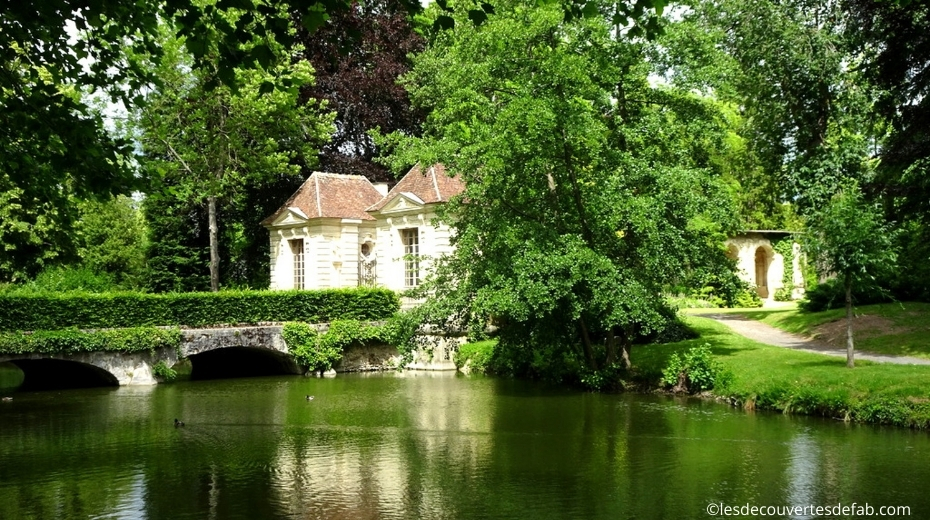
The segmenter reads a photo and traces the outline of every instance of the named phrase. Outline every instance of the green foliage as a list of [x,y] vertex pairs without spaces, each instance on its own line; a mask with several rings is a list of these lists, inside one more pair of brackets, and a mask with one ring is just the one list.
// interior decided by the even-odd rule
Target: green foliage
[[744,289],[739,294],[734,302],[734,307],[739,308],[758,308],[763,306],[763,303],[756,290],[752,289]]
[[624,381],[623,376],[629,372],[618,363],[614,363],[599,370],[586,370],[582,372],[580,379],[581,386],[589,390],[596,391],[609,391],[622,389]]
[[28,188],[17,187],[5,170],[0,169],[0,211],[0,257],[0,282],[20,283],[33,277],[44,268],[76,260],[76,246],[70,234],[78,214],[66,194],[62,200],[47,201],[42,187],[35,186]]
[[283,328],[282,335],[290,351],[300,365],[311,371],[323,372],[329,370],[341,359],[344,349],[354,343],[363,343],[373,341],[385,341],[385,334],[382,326],[372,326],[356,320],[335,320],[330,323],[329,328],[325,333],[321,334],[312,326],[306,323],[298,322],[286,323]]
[[145,224],[138,206],[130,197],[122,196],[99,202],[86,202],[81,205],[81,219],[79,225],[80,236],[78,253],[84,266],[97,273],[106,273],[122,288],[129,289],[141,286],[145,262]]
[[414,104],[430,113],[422,139],[393,133],[380,141],[393,148],[392,165],[441,162],[464,179],[467,191],[443,209],[455,229],[455,253],[437,261],[436,276],[423,286],[430,299],[422,312],[426,322],[442,327],[451,321],[472,332],[492,322],[500,324],[499,360],[505,372],[561,380],[577,380],[582,366],[592,371],[622,359],[618,353],[638,339],[660,331],[667,322],[661,288],[691,271],[726,258],[718,246],[737,223],[723,184],[707,173],[708,157],[722,136],[723,118],[714,102],[682,90],[651,87],[642,44],[616,38],[612,23],[594,10],[589,18],[567,20],[557,6],[539,6],[531,2],[511,2],[478,28],[463,25],[436,39],[434,45],[414,59],[414,69],[403,78]]
[[467,362],[469,369],[473,372],[486,374],[493,373],[492,362],[495,348],[497,344],[497,340],[482,340],[484,341],[471,342],[461,345],[455,355],[454,362],[457,368],[462,368]]
[[772,245],[774,251],[783,257],[782,287],[775,291],[774,297],[775,301],[790,301],[793,299],[794,279],[794,267],[793,263],[794,253],[794,239],[791,237],[786,237],[775,241]]
[[398,296],[391,291],[383,289],[360,288],[313,291],[226,291],[215,293],[150,294],[136,293],[37,295],[0,295],[0,330],[47,330],[73,326],[83,328],[124,327],[163,325],[197,326],[230,323],[248,323],[297,320],[311,322],[325,322],[340,319],[376,320],[391,316],[399,307]]
[[713,356],[710,349],[710,344],[706,343],[700,346],[692,348],[683,354],[674,353],[669,359],[668,364],[662,372],[663,376],[662,381],[667,387],[672,387],[676,391],[695,393],[713,389],[717,386],[724,386],[731,376],[727,374]]
[[163,360],[159,360],[152,368],[153,375],[165,382],[169,382],[175,380],[177,377],[178,373]]
[[414,340],[422,322],[422,318],[417,309],[398,312],[391,316],[382,327],[381,335],[384,342],[390,345],[397,347],[399,351],[408,362],[412,357],[413,353],[417,346]]
[[[831,309],[843,308],[845,304],[845,287],[843,281],[837,278],[831,278],[806,291],[805,296],[799,303],[799,308],[806,312],[819,312]],[[852,295],[854,305],[863,305],[887,302],[894,300],[892,293],[874,285],[866,285],[853,288]]]
[[[753,182],[742,182],[742,187],[756,192],[756,200],[771,213],[780,203],[791,201],[791,209],[807,216],[829,199],[836,187],[850,179],[862,179],[867,173],[869,134],[881,131],[869,115],[873,102],[861,71],[856,65],[862,58],[849,52],[848,40],[850,33],[844,30],[845,18],[841,3],[760,0],[699,1],[683,18],[685,36],[694,35],[699,46],[680,36],[677,47],[681,61],[690,62],[688,67],[679,67],[686,79],[738,106],[747,124],[738,132],[746,141],[761,175],[747,174]],[[789,225],[797,218],[784,218],[781,223]]]
[[865,201],[857,184],[851,184],[839,191],[830,201],[829,205],[817,214],[810,223],[808,232],[804,236],[806,251],[822,275],[835,274],[847,288],[859,288],[872,285],[895,266],[897,255],[895,239],[896,233],[885,221],[878,206]]
[[[156,200],[145,206],[147,218],[153,223],[150,239],[151,286],[156,289],[197,288],[200,281],[189,271],[204,270],[206,260],[211,269],[211,288],[218,289],[221,258],[230,272],[223,279],[246,285],[267,277],[268,267],[267,233],[259,222],[282,203],[281,192],[269,197],[269,189],[298,185],[302,172],[315,166],[320,145],[332,134],[334,115],[326,112],[324,104],[308,100],[298,104],[300,87],[313,83],[313,70],[306,61],[265,71],[239,68],[234,71],[240,85],[238,89],[215,85],[219,71],[214,67],[192,71],[191,58],[182,48],[180,41],[166,37],[156,71],[162,83],[146,97],[146,103],[133,120],[134,130],[142,147],[141,167],[154,182],[149,190]],[[286,75],[291,87],[262,93],[262,85],[270,84],[276,75]],[[290,59],[297,57],[277,45],[270,45],[270,51]],[[196,248],[208,245],[217,254],[208,256]],[[218,220],[214,234],[207,223],[210,215]],[[268,44],[256,39],[255,48]]]
[[114,277],[106,273],[97,272],[88,267],[80,265],[72,265],[70,266],[60,266],[47,268],[41,272],[32,280],[22,284],[4,286],[2,293],[9,295],[39,295],[75,291],[80,291],[94,293],[102,293],[118,289]]
[[128,353],[148,351],[152,352],[164,348],[179,349],[181,344],[181,331],[176,328],[133,327],[129,328],[83,331],[75,328],[52,330],[39,330],[32,333],[14,332],[0,332],[0,353],[10,355],[35,353],[54,354],[68,354],[99,351]]
[[785,287],[781,287],[776,290],[773,296],[773,300],[780,302],[787,302],[793,300],[792,295],[792,289]]

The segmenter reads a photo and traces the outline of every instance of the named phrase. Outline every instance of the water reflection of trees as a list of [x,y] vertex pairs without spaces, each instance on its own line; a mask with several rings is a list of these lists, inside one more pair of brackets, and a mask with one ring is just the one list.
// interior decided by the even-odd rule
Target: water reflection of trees
[[[916,511],[930,509],[930,498],[912,492],[930,479],[930,468],[921,462],[930,456],[930,443],[921,432],[846,426],[841,423],[744,412],[706,401],[644,396],[580,393],[518,381],[409,374],[331,379],[286,378],[181,384],[155,389],[90,390],[20,397],[0,411],[0,517],[76,518],[125,516],[155,518],[253,517],[258,518],[504,517],[555,518],[687,518],[701,516],[707,504],[799,505],[862,502],[883,505],[909,505]],[[189,425],[179,430],[171,426],[172,417],[182,417]],[[303,395],[316,394],[311,404]]]

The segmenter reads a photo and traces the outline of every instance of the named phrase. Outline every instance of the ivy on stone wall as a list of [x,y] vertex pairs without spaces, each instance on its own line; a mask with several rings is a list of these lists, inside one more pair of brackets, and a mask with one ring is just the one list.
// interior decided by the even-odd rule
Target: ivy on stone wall
[[772,245],[775,252],[782,255],[783,259],[783,265],[782,288],[776,291],[774,297],[775,301],[790,301],[792,298],[792,294],[794,286],[794,279],[793,250],[794,240],[791,236],[774,241]]
[[320,333],[311,325],[301,322],[294,322],[286,323],[282,330],[282,336],[289,349],[300,365],[312,371],[326,371],[330,369],[341,359],[344,349],[354,343],[360,343],[372,341],[384,341],[384,327],[365,323],[355,320],[337,320],[330,323],[329,328],[326,332]]

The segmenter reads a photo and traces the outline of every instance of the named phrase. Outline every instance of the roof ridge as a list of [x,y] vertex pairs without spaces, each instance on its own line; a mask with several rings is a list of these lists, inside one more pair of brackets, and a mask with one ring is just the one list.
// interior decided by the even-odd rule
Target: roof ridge
[[368,178],[363,175],[350,174],[334,173],[330,172],[314,171],[312,175],[326,176],[331,177],[349,178],[356,179],[362,179],[370,181]]
[[315,177],[316,199],[318,213],[318,217],[322,217],[323,215],[321,201],[321,197],[319,183],[319,177]]
[[437,198],[437,200],[441,202],[443,199],[440,190],[438,186],[438,181],[436,176],[435,165],[430,167],[429,172],[432,178],[434,188]]

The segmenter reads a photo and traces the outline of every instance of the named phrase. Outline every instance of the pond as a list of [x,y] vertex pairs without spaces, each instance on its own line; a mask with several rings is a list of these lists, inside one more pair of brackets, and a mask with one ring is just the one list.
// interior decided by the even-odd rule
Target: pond
[[[323,379],[289,376],[183,382],[159,386],[15,393],[13,401],[0,403],[0,518],[84,519],[89,518],[197,519],[210,518],[533,518],[689,519],[719,517],[706,512],[720,506],[908,506],[913,518],[930,518],[930,439],[926,433],[900,429],[849,425],[835,421],[746,412],[710,401],[646,395],[608,395],[584,393],[529,382],[442,373],[410,372],[343,376]],[[811,511],[797,510],[780,518],[815,518]],[[187,424],[175,429],[174,417]]]

